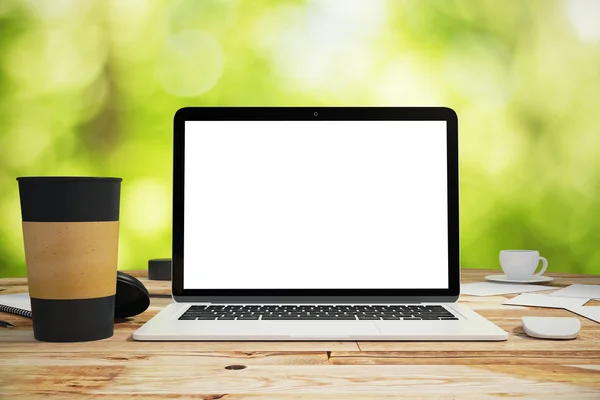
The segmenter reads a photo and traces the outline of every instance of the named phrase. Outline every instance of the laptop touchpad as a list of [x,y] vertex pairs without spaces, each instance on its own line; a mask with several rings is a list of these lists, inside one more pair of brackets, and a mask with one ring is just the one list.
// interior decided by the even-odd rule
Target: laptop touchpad
[[287,329],[290,337],[299,339],[315,337],[325,337],[329,336],[341,338],[345,336],[350,337],[354,336],[379,335],[380,333],[375,324],[370,322],[323,321],[305,321],[301,322],[289,322],[272,324],[275,330],[277,325],[288,325],[284,328]]

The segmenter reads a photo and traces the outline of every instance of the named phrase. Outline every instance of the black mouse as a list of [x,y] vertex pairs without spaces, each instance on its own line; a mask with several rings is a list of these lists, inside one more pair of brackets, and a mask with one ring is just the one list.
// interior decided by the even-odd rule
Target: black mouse
[[115,318],[125,318],[137,315],[145,311],[150,306],[150,298],[149,293],[141,281],[134,277],[121,271],[117,271],[117,282],[115,304]]

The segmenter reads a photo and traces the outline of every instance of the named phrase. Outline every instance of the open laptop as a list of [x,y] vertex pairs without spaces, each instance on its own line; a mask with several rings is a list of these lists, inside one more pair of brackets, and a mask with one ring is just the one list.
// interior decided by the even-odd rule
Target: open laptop
[[172,302],[132,335],[135,340],[401,340],[413,341],[507,340],[506,332],[457,301],[460,289],[458,135],[457,115],[449,108],[314,107],[233,108],[181,108],[174,117],[173,226]]

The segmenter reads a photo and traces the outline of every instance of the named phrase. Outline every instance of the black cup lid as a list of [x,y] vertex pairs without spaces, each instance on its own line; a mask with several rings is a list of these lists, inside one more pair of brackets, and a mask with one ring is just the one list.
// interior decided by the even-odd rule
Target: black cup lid
[[124,179],[117,177],[107,177],[85,176],[24,176],[22,177],[17,177],[16,180],[19,181],[42,180],[69,181],[75,180],[86,181],[102,180],[117,181],[121,182]]
[[121,178],[81,177],[18,177],[18,182],[21,212],[23,222],[98,222],[119,221]]
[[150,300],[149,293],[143,284],[136,278],[121,271],[117,271],[117,283],[115,305],[115,318],[124,318],[137,315],[145,311],[150,306]]

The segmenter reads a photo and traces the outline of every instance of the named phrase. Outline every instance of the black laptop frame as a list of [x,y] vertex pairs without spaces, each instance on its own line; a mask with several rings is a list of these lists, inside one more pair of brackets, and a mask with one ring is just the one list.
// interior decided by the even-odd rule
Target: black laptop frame
[[[458,133],[458,121],[456,113],[451,108],[441,107],[186,107],[177,111],[174,118],[173,153],[173,208],[172,257],[172,290],[174,300],[178,302],[222,303],[287,303],[372,304],[440,302],[453,302],[457,300],[460,290],[459,196]],[[338,121],[367,121],[371,120],[400,121],[445,121],[447,126],[448,250],[448,288],[390,289],[191,289],[184,289],[184,193],[185,121],[220,121],[222,120],[251,121],[313,121],[317,120]],[[204,268],[200,265],[187,268]]]

